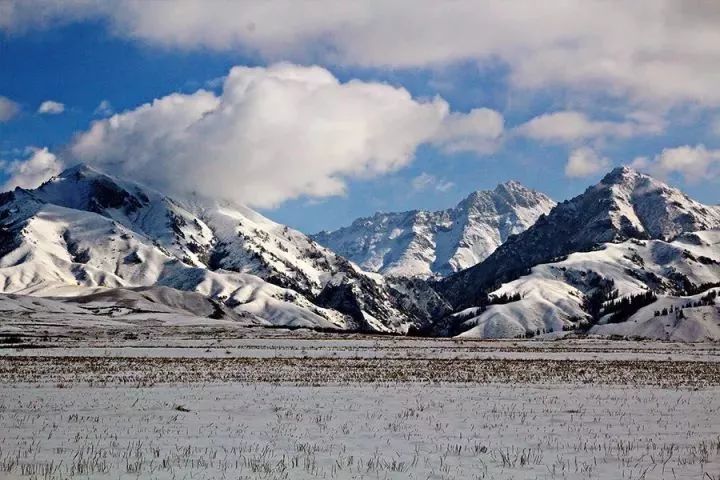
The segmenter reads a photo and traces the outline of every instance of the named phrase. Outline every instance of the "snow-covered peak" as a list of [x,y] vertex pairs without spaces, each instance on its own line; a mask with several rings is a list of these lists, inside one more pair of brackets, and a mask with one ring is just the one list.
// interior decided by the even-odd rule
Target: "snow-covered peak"
[[504,192],[514,192],[529,193],[534,191],[525,186],[519,182],[515,180],[509,180],[499,184],[495,187],[494,192],[500,194]]
[[108,176],[108,175],[86,164],[82,163],[78,163],[66,169],[56,176],[59,178],[68,178],[79,175],[86,176]]
[[53,203],[67,207],[93,211],[99,213],[109,209],[124,209],[128,211],[135,210],[151,201],[146,192],[147,189],[133,182],[122,181],[82,164],[78,164],[64,171],[49,180],[33,191],[36,196],[49,203]]
[[426,277],[447,275],[474,265],[485,258],[511,235],[519,233],[534,223],[540,215],[548,213],[555,203],[544,194],[531,190],[517,182],[511,181],[499,185],[493,190],[484,190],[473,192],[452,208],[439,211],[416,210],[397,213],[377,213],[372,216],[355,220],[351,225],[332,232],[322,232],[312,237],[317,241],[358,264],[364,269],[392,276]]
[[617,184],[633,182],[640,178],[645,178],[650,179],[652,178],[630,167],[624,165],[622,166],[616,167],[606,174],[600,182],[602,184]]
[[682,233],[720,228],[720,207],[703,205],[691,199],[681,192],[649,176],[626,167],[620,167],[612,171],[597,184],[588,188],[583,194],[559,204],[545,217],[540,218],[531,228],[501,246],[481,264],[447,279],[441,287],[455,305],[475,304],[482,299],[487,289],[518,277],[534,265],[551,261],[574,252],[592,250],[607,242],[620,242],[630,239],[650,239],[671,240]]
[[609,216],[615,228],[625,233],[627,237],[643,237],[663,239],[671,239],[684,232],[716,228],[720,223],[720,208],[713,206],[707,206],[693,200],[679,190],[668,185],[650,176],[624,166],[613,170],[603,178],[599,184],[589,190],[595,190],[596,196],[610,200]]
[[194,197],[178,200],[135,182],[119,179],[83,165],[76,165],[33,190],[18,190],[1,195],[0,205],[0,286],[13,291],[35,292],[69,286],[112,288],[157,285],[198,291],[274,323],[307,324],[318,326],[402,331],[412,322],[427,320],[418,310],[406,310],[400,303],[408,304],[404,296],[388,287],[381,278],[366,274],[341,257],[316,243],[300,232],[276,223],[247,207],[229,202]]

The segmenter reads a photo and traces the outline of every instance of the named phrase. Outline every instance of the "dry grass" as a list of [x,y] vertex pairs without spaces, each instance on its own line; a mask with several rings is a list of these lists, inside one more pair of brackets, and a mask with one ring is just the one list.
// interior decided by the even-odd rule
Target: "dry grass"
[[166,383],[261,382],[311,384],[336,384],[402,382],[502,383],[555,384],[560,383],[617,384],[674,387],[704,387],[720,385],[720,362],[649,361],[545,360],[482,360],[335,358],[179,358],[35,357],[0,357],[0,383],[35,382],[58,384],[85,383],[94,385],[117,384],[153,385]]

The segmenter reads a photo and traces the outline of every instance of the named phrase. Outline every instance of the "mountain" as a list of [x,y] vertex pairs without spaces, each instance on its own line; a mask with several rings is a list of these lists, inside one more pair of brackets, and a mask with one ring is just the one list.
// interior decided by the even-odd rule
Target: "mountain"
[[399,213],[377,213],[373,216],[356,220],[351,225],[332,232],[322,232],[312,236],[314,240],[357,264],[365,270],[381,273],[387,276],[418,277],[423,278],[448,275],[470,267],[482,261],[510,236],[522,232],[534,223],[540,215],[548,213],[555,203],[545,195],[527,188],[517,182],[511,181],[499,185],[493,190],[474,192],[453,208],[439,211],[416,210]]
[[702,205],[676,189],[627,167],[620,167],[609,173],[596,185],[589,187],[583,194],[555,206],[549,214],[540,216],[533,226],[518,235],[509,237],[505,243],[480,264],[441,281],[437,287],[455,307],[469,306],[482,300],[488,288],[513,280],[535,265],[548,262],[574,252],[589,251],[609,242],[618,243],[632,238],[671,240],[681,233],[711,229],[720,226],[720,207]]
[[[646,319],[632,316],[651,304],[696,304],[694,296],[705,295],[712,287],[720,286],[720,231],[720,207],[703,205],[663,183],[628,168],[617,168],[576,198],[559,204],[526,231],[510,238],[481,264],[442,280],[435,286],[458,312],[436,326],[436,333],[457,334],[480,337],[511,337],[573,329],[606,334],[613,331],[634,332],[644,336],[651,330],[661,339],[673,335],[664,329],[671,322],[659,315],[654,329],[638,330],[629,327],[603,326],[608,323],[645,323]],[[696,317],[709,324],[690,327],[685,314],[677,326],[688,336],[687,329],[694,330],[701,340],[706,335],[720,337],[715,320],[720,317],[713,303],[705,316]]]
[[257,322],[267,324],[381,331],[404,331],[411,325],[427,321],[427,314],[414,306],[407,296],[387,285],[382,278],[359,270],[343,258],[296,231],[273,222],[244,206],[200,198],[176,199],[134,182],[124,181],[81,165],[67,170],[34,190],[17,189],[0,195],[0,292],[49,296],[73,296],[103,289],[160,286],[201,294],[240,314],[253,316]]
[[[572,332],[689,341],[720,340],[720,207],[703,205],[659,181],[626,168],[616,169],[582,194],[539,215],[537,222],[516,236],[507,233],[534,208],[529,198],[541,198],[512,182],[490,192],[477,192],[449,211],[410,216],[407,237],[431,239],[421,263],[408,263],[412,276],[369,273],[301,233],[271,221],[245,206],[197,197],[174,198],[137,183],[121,180],[82,165],[69,169],[34,190],[17,189],[0,194],[0,307],[5,331],[35,322],[42,327],[93,325],[128,328],[147,325],[247,326],[266,325],[494,338],[544,335],[559,336]],[[507,240],[481,263],[438,280],[427,259],[438,255],[439,238],[449,239],[449,231],[468,239],[508,235]],[[468,242],[446,256],[448,266],[477,252]],[[378,226],[376,245],[397,246]],[[434,215],[447,219],[447,231],[426,220]],[[401,258],[414,258],[407,249]]]

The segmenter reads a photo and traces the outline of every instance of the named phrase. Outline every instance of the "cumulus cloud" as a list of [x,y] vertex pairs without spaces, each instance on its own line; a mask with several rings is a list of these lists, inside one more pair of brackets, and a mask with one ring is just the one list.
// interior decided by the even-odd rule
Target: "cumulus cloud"
[[720,177],[720,150],[707,149],[703,144],[693,146],[687,145],[664,149],[657,155],[652,158],[644,157],[638,157],[631,163],[632,167],[663,178],[673,173],[677,173],[683,176],[686,181],[693,183],[709,179],[714,179]]
[[17,103],[4,96],[0,96],[0,123],[6,122],[13,118],[19,111],[19,107]]
[[316,0],[309,9],[306,3],[289,0],[228,2],[213,2],[211,6],[201,0],[97,2],[90,0],[11,0],[0,3],[0,28],[12,33],[90,18],[104,19],[114,33],[157,45],[183,48],[238,49],[258,53],[269,60],[295,59],[374,67],[408,68],[441,66],[452,62],[469,61],[487,64],[499,61],[508,66],[509,80],[518,88],[568,87],[579,90],[601,91],[628,96],[639,102],[691,102],[720,105],[720,91],[716,85],[720,75],[720,3],[712,1],[640,0],[575,1],[495,0],[484,2],[480,8],[475,0],[457,0],[438,7],[436,0],[415,0],[346,2]]
[[65,104],[55,101],[51,100],[47,100],[42,102],[37,111],[39,114],[54,115],[60,114],[64,112],[65,108]]
[[266,68],[234,67],[226,77],[221,95],[203,90],[190,94],[172,94],[127,112],[94,122],[91,128],[77,137],[68,150],[75,160],[97,165],[102,169],[151,184],[163,190],[199,193],[208,196],[218,196],[260,207],[272,207],[288,199],[304,196],[319,198],[344,193],[347,178],[369,178],[399,169],[412,161],[416,148],[423,143],[437,144],[441,148],[476,149],[486,137],[497,137],[495,125],[487,132],[489,112],[475,111],[465,115],[451,113],[447,103],[440,98],[424,101],[416,100],[404,89],[382,84],[354,80],[343,84],[324,68],[279,64]]
[[417,191],[436,190],[440,192],[444,192],[449,190],[454,187],[454,183],[437,177],[437,176],[424,172],[423,172],[412,179],[411,183],[413,190]]
[[593,175],[608,169],[610,165],[609,159],[602,157],[592,149],[587,147],[582,147],[574,150],[570,153],[565,169],[565,174],[569,177],[585,177]]
[[61,160],[46,148],[40,148],[30,147],[28,150],[29,155],[26,159],[4,162],[0,162],[0,170],[9,177],[0,189],[3,191],[10,190],[16,187],[27,188],[36,188],[45,181],[56,175],[62,171],[63,167]]
[[541,141],[564,143],[571,143],[584,140],[603,137],[613,137],[626,138],[646,134],[657,134],[662,132],[665,126],[662,118],[646,112],[634,112],[627,116],[626,120],[621,122],[592,120],[586,114],[575,111],[559,111],[538,116],[519,126],[515,130],[516,134]]

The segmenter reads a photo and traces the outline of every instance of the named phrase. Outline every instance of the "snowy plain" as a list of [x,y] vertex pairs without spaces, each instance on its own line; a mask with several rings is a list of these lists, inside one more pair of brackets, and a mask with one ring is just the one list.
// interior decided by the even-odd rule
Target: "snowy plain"
[[325,334],[307,331],[173,327],[132,328],[133,336],[116,330],[72,331],[50,338],[35,337],[31,344],[8,344],[0,349],[0,478],[19,479],[361,479],[718,479],[720,470],[720,345],[709,343],[688,344],[651,341],[610,341],[599,338],[489,341]]
[[720,389],[691,390],[565,385],[542,387],[523,385],[426,385],[422,384],[318,386],[261,384],[174,385],[138,388],[116,386],[103,388],[17,385],[0,389],[0,420],[4,427],[0,439],[0,470],[7,479],[43,478],[174,479],[254,478],[281,479],[342,478],[403,479],[487,479],[619,478],[715,479],[720,472]]

